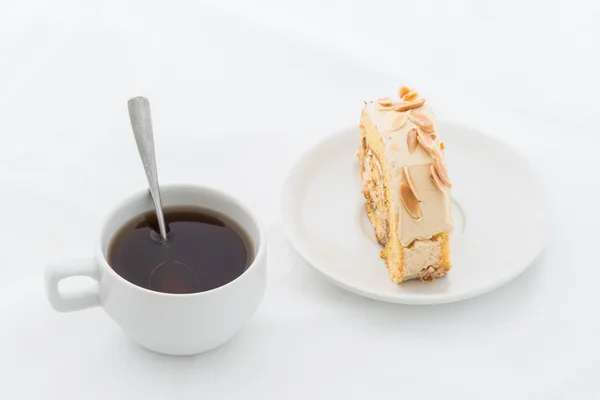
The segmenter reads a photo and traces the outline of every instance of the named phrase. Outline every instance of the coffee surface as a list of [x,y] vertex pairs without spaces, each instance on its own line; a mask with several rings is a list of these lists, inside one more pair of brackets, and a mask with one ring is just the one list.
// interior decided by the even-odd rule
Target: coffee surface
[[133,284],[154,291],[179,294],[207,291],[224,285],[239,277],[249,266],[253,258],[253,249],[250,238],[234,223],[226,217],[207,210],[195,208],[167,208],[163,210],[168,231],[167,242],[161,242],[156,215],[153,211],[137,216],[120,228],[111,241],[108,251],[108,263],[114,271]]

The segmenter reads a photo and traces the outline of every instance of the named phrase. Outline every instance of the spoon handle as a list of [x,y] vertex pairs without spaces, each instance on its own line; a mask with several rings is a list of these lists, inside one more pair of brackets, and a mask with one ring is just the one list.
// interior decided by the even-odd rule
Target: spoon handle
[[156,162],[153,132],[152,125],[150,107],[148,99],[144,97],[135,97],[128,100],[128,108],[131,123],[138,149],[147,177],[151,195],[155,206],[161,237],[165,242],[167,239],[167,235],[160,195]]

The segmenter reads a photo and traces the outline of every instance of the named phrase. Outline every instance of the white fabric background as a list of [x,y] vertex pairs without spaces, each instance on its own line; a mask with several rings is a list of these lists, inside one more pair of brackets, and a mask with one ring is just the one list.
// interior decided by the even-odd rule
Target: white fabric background
[[[384,398],[594,399],[600,397],[598,283],[600,277],[596,239],[600,218],[597,203],[600,168],[596,94],[599,90],[600,4],[592,1],[549,2],[535,1],[266,1],[83,2],[59,0],[53,2],[9,0],[0,5],[0,175],[4,228],[0,234],[4,258],[0,272],[0,346],[1,398],[29,399],[184,398]],[[412,307],[379,303],[347,293],[326,282],[291,250],[277,222],[277,197],[288,167],[303,150],[337,128],[356,123],[362,101],[388,92],[405,82],[426,93],[440,117],[476,126],[518,147],[540,171],[552,194],[553,226],[547,250],[530,270],[510,284],[490,294],[461,303],[430,307]],[[126,100],[135,95],[147,95],[152,103],[161,181],[195,181],[219,187],[240,197],[256,210],[269,229],[269,285],[263,304],[247,328],[228,345],[196,358],[172,358],[151,354],[130,343],[100,309],[65,315],[51,312],[41,289],[41,274],[47,261],[90,254],[95,228],[105,210],[124,195],[146,184],[127,119]]]

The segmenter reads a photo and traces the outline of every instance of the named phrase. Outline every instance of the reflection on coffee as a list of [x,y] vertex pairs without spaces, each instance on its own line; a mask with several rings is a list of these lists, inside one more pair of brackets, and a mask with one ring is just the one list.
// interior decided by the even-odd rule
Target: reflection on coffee
[[165,208],[164,213],[168,231],[168,241],[163,243],[158,232],[158,225],[155,213],[150,212],[137,216],[124,225],[113,237],[108,250],[108,261],[112,269],[125,279],[138,286],[158,292],[181,294],[207,291],[224,285],[239,277],[250,265],[254,257],[252,244],[248,235],[232,221],[226,217],[203,209],[202,208]]

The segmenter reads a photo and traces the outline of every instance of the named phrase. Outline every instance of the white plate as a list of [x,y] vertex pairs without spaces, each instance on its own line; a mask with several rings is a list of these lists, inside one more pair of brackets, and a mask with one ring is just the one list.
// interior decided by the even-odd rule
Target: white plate
[[397,285],[391,281],[383,261],[379,256],[380,247],[377,243],[366,215],[357,159],[354,155],[358,147],[359,132],[357,128],[346,129],[320,142],[299,159],[287,177],[281,197],[281,222],[288,238],[300,255],[332,282],[352,292],[378,300],[409,304],[425,304],[446,303],[470,298],[492,290],[513,279],[531,265],[544,246],[548,230],[548,210],[546,192],[532,166],[511,147],[481,132],[455,124],[441,123],[449,169],[453,181],[452,200],[455,231],[451,238],[453,270],[445,277],[427,285],[417,280]]

